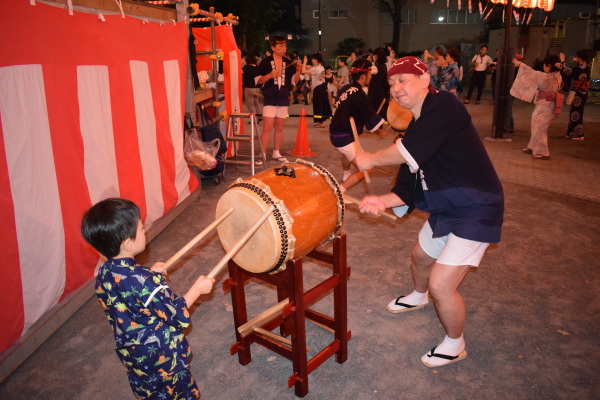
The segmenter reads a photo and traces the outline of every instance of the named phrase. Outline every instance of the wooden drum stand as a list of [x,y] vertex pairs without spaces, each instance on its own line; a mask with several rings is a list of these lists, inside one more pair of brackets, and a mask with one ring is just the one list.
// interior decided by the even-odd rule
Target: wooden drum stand
[[[347,342],[351,337],[351,333],[347,328],[347,280],[350,275],[350,270],[347,266],[346,251],[346,234],[333,238],[333,253],[315,250],[305,256],[331,264],[333,268],[333,275],[306,292],[303,287],[302,256],[288,261],[285,270],[272,274],[263,273],[259,274],[249,272],[241,268],[231,259],[228,264],[230,277],[222,283],[225,290],[231,289],[232,302],[237,342],[229,348],[231,355],[238,354],[240,364],[245,366],[251,362],[250,345],[256,343],[292,361],[293,365],[293,373],[288,379],[288,388],[295,386],[295,396],[304,397],[308,392],[308,375],[335,353],[337,363],[343,363],[347,360],[348,352]],[[278,304],[249,321],[247,317],[244,283],[252,278],[264,281],[277,287]],[[311,359],[307,361],[306,329],[305,320],[306,318],[334,334],[334,340]],[[308,308],[333,288],[334,318]],[[271,332],[279,326],[281,336]],[[291,340],[284,338],[291,335]]]

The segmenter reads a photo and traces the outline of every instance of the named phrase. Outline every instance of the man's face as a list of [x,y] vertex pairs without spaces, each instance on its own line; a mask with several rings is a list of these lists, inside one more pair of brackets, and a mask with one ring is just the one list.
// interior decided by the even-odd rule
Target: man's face
[[281,57],[282,57],[286,54],[287,50],[287,43],[283,42],[285,43],[278,43],[274,45],[271,45],[271,48],[274,54],[276,54]]
[[409,74],[396,74],[389,78],[390,90],[392,96],[400,106],[409,110],[415,106],[423,98],[429,84],[428,74],[419,75]]

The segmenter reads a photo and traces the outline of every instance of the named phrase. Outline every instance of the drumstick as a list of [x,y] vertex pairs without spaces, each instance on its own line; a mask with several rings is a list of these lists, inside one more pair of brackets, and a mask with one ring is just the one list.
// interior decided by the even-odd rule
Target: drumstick
[[385,98],[384,98],[381,103],[376,113],[377,114],[379,114],[387,99]]
[[[356,126],[355,123],[354,119],[352,116],[349,118],[354,137],[358,153],[359,152],[363,152],[363,148],[360,144]],[[371,183],[370,176],[368,170],[364,170],[364,176],[367,183]]]
[[297,58],[296,60],[294,60],[283,69],[286,69],[290,67],[293,66],[298,63],[298,62]]
[[203,238],[213,229],[218,225],[228,216],[233,212],[233,208],[230,208],[220,216],[220,217],[207,227],[199,234],[189,242],[167,261],[163,266],[166,270],[170,267],[176,262]]
[[[397,219],[397,216],[384,211],[378,211],[378,214],[394,221]],[[361,201],[358,199],[345,193],[344,192],[343,196],[346,200],[350,201],[355,204],[359,205]]]
[[[291,340],[276,334],[272,332],[262,328],[256,327],[254,327],[253,330],[255,332],[271,338],[287,345],[292,346],[292,342]],[[307,346],[305,351],[309,351],[313,350],[311,348]]]
[[283,308],[289,304],[289,299],[285,299],[280,302],[274,306],[258,315],[249,321],[242,325],[237,328],[238,331],[243,338],[249,335],[255,327],[263,325],[271,321],[276,318],[283,313]]
[[211,271],[207,276],[209,278],[215,278],[216,275],[219,274],[222,269],[227,263],[246,243],[251,237],[261,226],[265,221],[272,213],[275,208],[275,205],[271,205],[256,222],[234,246],[227,253]]

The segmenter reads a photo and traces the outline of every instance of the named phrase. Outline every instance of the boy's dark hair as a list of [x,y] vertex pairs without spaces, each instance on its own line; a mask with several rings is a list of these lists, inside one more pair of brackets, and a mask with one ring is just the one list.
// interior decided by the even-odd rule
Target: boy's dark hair
[[[364,71],[370,69],[372,65],[372,63],[365,58],[360,58],[362,59],[358,59],[352,64],[351,73],[352,81],[358,81],[361,75],[364,75],[368,73],[368,71]],[[352,73],[352,72],[355,68],[358,69],[363,70],[363,71],[359,71]]]
[[338,59],[338,63],[340,63],[340,62],[344,64],[345,65],[347,65],[347,57],[341,57]]
[[90,208],[85,214],[82,221],[81,230],[83,236],[87,242],[105,257],[110,258],[117,256],[120,252],[121,244],[128,238],[135,239],[137,231],[138,223],[141,217],[139,208],[136,204],[128,200],[119,198],[109,198],[99,202]]

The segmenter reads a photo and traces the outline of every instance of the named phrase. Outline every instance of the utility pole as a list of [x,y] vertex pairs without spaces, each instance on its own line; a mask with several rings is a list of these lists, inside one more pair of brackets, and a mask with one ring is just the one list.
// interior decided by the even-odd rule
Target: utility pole
[[322,13],[321,4],[321,0],[319,0],[318,3],[319,8],[318,15],[319,15],[318,22],[318,48],[320,52],[322,49],[322,40],[321,19]]

